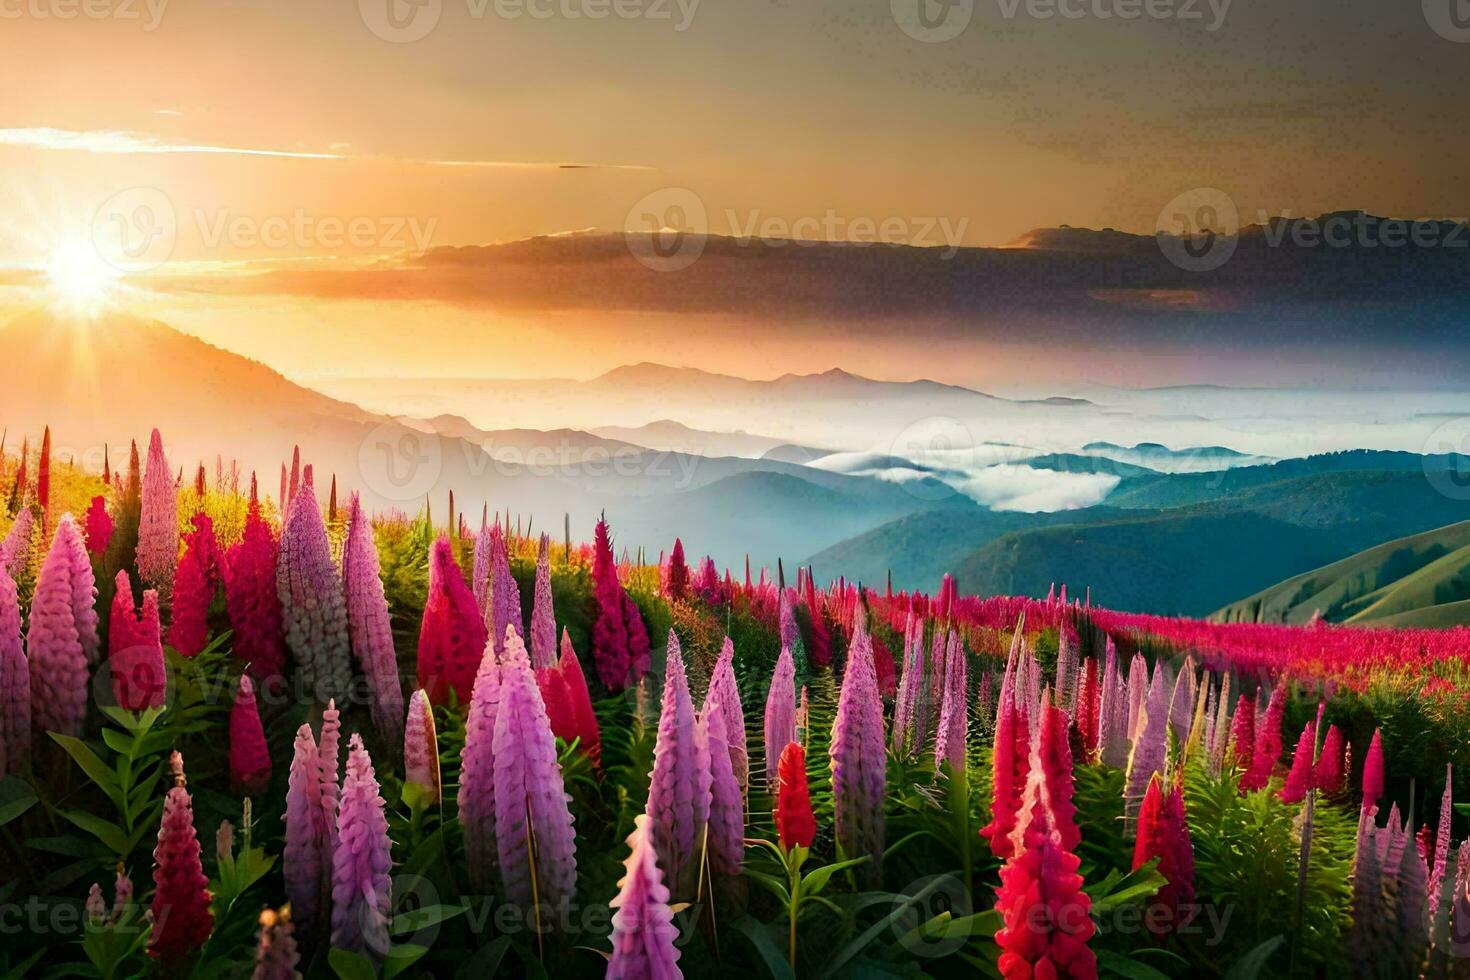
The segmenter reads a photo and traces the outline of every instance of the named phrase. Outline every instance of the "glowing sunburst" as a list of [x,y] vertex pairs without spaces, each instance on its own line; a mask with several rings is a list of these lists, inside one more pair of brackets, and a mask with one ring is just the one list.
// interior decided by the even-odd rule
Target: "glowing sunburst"
[[78,239],[67,239],[57,244],[48,257],[44,267],[52,307],[56,312],[75,317],[95,317],[108,308],[119,284],[120,272],[103,258],[89,241]]

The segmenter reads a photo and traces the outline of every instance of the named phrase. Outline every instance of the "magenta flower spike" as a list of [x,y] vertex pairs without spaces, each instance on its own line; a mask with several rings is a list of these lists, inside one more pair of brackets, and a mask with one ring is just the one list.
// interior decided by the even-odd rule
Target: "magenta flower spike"
[[775,665],[766,701],[764,721],[764,742],[767,783],[773,791],[777,784],[777,766],[780,754],[786,744],[796,740],[796,700],[794,663],[789,648],[783,648]]
[[701,849],[711,804],[711,780],[709,747],[701,735],[689,693],[681,649],[676,635],[670,630],[667,648],[665,681],[647,807],[651,822],[653,843],[662,870],[675,896],[692,898],[696,892]]
[[554,739],[525,646],[514,624],[507,624],[503,640],[505,653],[501,667],[500,700],[493,730],[495,826],[500,871],[506,900],[526,910],[541,902],[554,908],[574,896],[576,877],[575,834]]
[[439,805],[442,797],[439,757],[436,728],[432,709],[425,691],[418,689],[411,696],[408,712],[403,750],[405,782],[419,786],[428,804]]
[[316,741],[308,724],[302,724],[296,735],[286,794],[285,833],[282,866],[287,896],[292,906],[294,918],[308,929],[315,923],[320,906],[324,879],[330,869],[327,828],[321,803],[321,778]]
[[490,594],[489,599],[490,611],[489,636],[494,644],[497,655],[503,654],[507,626],[513,626],[517,635],[523,635],[519,587],[512,575],[509,564],[507,545],[504,535],[497,524],[492,533]]
[[343,547],[343,587],[352,649],[373,694],[370,706],[374,726],[385,742],[396,745],[403,736],[404,702],[388,609],[371,522],[363,513],[358,494],[354,493],[350,502],[347,534]]
[[488,888],[494,877],[497,860],[497,848],[495,832],[495,774],[494,731],[501,695],[500,666],[488,641],[474,683],[466,722],[465,739],[461,754],[461,774],[457,799],[458,816],[462,827],[469,874],[476,887]]
[[1430,921],[1434,921],[1437,915],[1440,898],[1441,884],[1445,880],[1451,840],[1450,835],[1450,826],[1453,809],[1452,798],[1452,765],[1446,764],[1446,779],[1436,831],[1435,847],[1433,853],[1428,885],[1428,904]]
[[360,954],[381,962],[388,952],[392,861],[385,807],[371,760],[358,733],[351,737],[336,829],[337,844],[332,863],[332,893],[331,946]]
[[718,874],[736,876],[741,873],[744,845],[744,797],[731,761],[734,747],[726,729],[727,717],[720,700],[712,702],[707,698],[699,722],[709,752],[711,781],[711,799],[706,850],[712,870]]
[[928,710],[920,703],[926,679],[922,638],[915,635],[917,628],[915,618],[910,611],[905,631],[904,656],[895,703],[892,739],[894,750],[901,756],[910,756],[921,750],[924,737],[920,724]]
[[31,717],[37,729],[75,736],[81,735],[89,693],[89,676],[86,649],[76,621],[72,546],[67,539],[80,535],[69,515],[62,518],[37,580],[31,605],[26,644],[29,658]]
[[342,591],[342,581],[332,560],[329,542],[312,483],[307,480],[294,495],[282,527],[276,589],[281,603],[286,643],[298,665],[306,694],[321,703],[347,694],[351,681],[351,657],[347,610]]
[[1278,796],[1284,802],[1290,804],[1300,803],[1313,787],[1316,735],[1315,722],[1309,721],[1300,734],[1293,756],[1289,773]]
[[483,519],[474,546],[471,585],[472,591],[482,622],[490,623],[489,601],[492,557],[492,534],[489,524]]
[[1150,781],[1155,773],[1163,775],[1167,759],[1169,714],[1169,693],[1166,676],[1162,669],[1156,669],[1149,685],[1147,697],[1140,713],[1139,730],[1129,761],[1125,791],[1125,836],[1133,837],[1137,815]]
[[1375,731],[1364,759],[1364,766],[1362,774],[1362,809],[1376,809],[1377,801],[1384,791],[1385,770],[1380,729]]
[[21,634],[21,616],[16,585],[0,562],[0,775],[20,773],[31,757],[31,701],[32,695],[29,662],[23,650]]
[[969,705],[966,655],[957,634],[950,630],[946,654],[946,682],[935,748],[935,764],[947,763],[952,773],[958,773],[965,767],[967,759]]
[[724,717],[722,727],[729,750],[732,771],[738,783],[743,800],[748,789],[749,767],[748,746],[744,715],[733,666],[734,649],[732,640],[726,635],[712,675],[702,710],[708,712],[713,704],[717,704]]
[[872,859],[858,870],[861,876],[872,882],[879,880],[884,837],[884,794],[886,783],[886,757],[882,699],[878,692],[873,663],[871,641],[865,626],[863,609],[858,609],[834,721],[830,750],[834,807],[834,830],[843,854],[850,858],[869,854]]
[[1055,705],[1071,714],[1075,714],[1075,704],[1080,664],[1076,637],[1067,626],[1063,625],[1060,631],[1058,642],[1058,655],[1055,676]]
[[618,881],[619,893],[609,904],[616,910],[612,918],[612,954],[608,962],[606,976],[609,980],[681,980],[682,974],[677,965],[680,954],[674,943],[680,933],[673,922],[669,890],[665,885],[652,842],[651,819],[646,813],[635,817],[635,829],[628,839],[630,853],[625,862],[625,876]]
[[558,651],[553,599],[550,575],[549,538],[543,533],[539,542],[532,615],[530,630],[530,651],[533,666],[537,671],[556,666],[558,660]]
[[270,782],[272,766],[251,680],[247,674],[242,674],[238,681],[237,692],[229,720],[229,763],[232,784],[246,795],[257,795],[265,791]]
[[179,548],[179,522],[175,478],[166,459],[159,431],[155,427],[151,434],[146,466],[142,481],[141,506],[136,557],[138,571],[144,584],[157,590],[166,604],[171,595]]
[[30,562],[34,524],[34,516],[29,508],[23,508],[16,514],[15,519],[0,548],[0,563],[12,580],[18,580]]
[[194,825],[192,800],[185,786],[181,757],[175,752],[171,761],[175,774],[175,784],[166,795],[154,857],[155,892],[151,907],[153,927],[148,944],[149,955],[161,962],[167,970],[174,970],[180,961],[206,944],[213,927],[208,880],[202,871],[201,848]]

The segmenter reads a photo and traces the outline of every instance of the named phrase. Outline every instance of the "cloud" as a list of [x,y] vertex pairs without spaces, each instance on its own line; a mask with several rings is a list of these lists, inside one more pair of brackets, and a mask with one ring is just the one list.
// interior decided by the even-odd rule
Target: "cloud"
[[1075,473],[1035,469],[1024,465],[1003,464],[982,469],[970,479],[957,484],[957,488],[978,502],[994,509],[1027,512],[1049,512],[1082,508],[1099,504],[1119,484],[1119,477],[1105,474]]
[[650,170],[646,165],[553,161],[406,159],[346,154],[341,152],[320,152],[189,143],[166,142],[148,134],[116,130],[72,130],[48,127],[0,129],[0,145],[46,150],[125,155],[151,154],[158,155],[224,155],[326,161],[377,160],[436,167],[502,169],[556,170],[561,169],[609,169]]

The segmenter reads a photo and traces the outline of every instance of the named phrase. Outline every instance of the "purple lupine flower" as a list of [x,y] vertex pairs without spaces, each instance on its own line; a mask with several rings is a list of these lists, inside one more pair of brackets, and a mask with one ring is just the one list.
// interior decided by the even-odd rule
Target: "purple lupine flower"
[[353,493],[350,502],[347,534],[343,548],[343,585],[351,645],[373,694],[370,706],[373,723],[382,739],[389,744],[397,744],[403,737],[404,703],[388,608],[380,572],[379,559],[370,520],[363,514],[358,493]]
[[1054,704],[1071,714],[1074,713],[1080,664],[1077,640],[1071,629],[1064,624],[1060,631],[1057,663],[1055,674]]
[[289,772],[285,817],[285,840],[282,865],[286,890],[295,918],[309,929],[317,919],[324,876],[330,866],[327,858],[328,834],[321,802],[321,780],[316,741],[308,724],[303,724],[296,734],[293,757]]
[[136,561],[139,574],[146,586],[155,588],[165,603],[171,598],[173,580],[179,552],[179,529],[175,478],[165,457],[160,433],[155,427],[151,434],[146,467],[143,475]]
[[71,515],[63,516],[57,527],[52,549],[61,548],[68,561],[74,624],[89,666],[96,666],[99,656],[98,615],[95,608],[97,591],[93,572],[83,533]]
[[1110,636],[1107,641],[1104,670],[1100,689],[1099,728],[1099,757],[1103,763],[1114,768],[1125,768],[1131,746],[1128,739],[1128,694],[1125,682],[1118,670],[1117,651]]
[[844,854],[850,857],[872,856],[859,872],[872,883],[880,880],[884,833],[884,794],[886,782],[886,758],[882,700],[878,692],[871,643],[864,620],[864,611],[859,605],[834,721],[830,747],[835,834]]
[[76,736],[81,734],[87,706],[89,675],[85,647],[76,622],[72,541],[81,534],[68,514],[61,519],[37,580],[32,600],[27,635],[32,720],[38,729]]
[[666,673],[647,806],[652,822],[653,843],[660,865],[675,896],[692,897],[696,892],[699,857],[711,804],[711,780],[709,747],[701,736],[688,687],[681,649],[676,635],[670,629],[666,658]]
[[774,669],[766,701],[764,721],[764,741],[767,781],[772,791],[776,787],[779,756],[785,745],[796,739],[795,668],[789,648],[783,647]]
[[333,699],[323,712],[321,732],[318,740],[316,758],[319,771],[319,788],[323,822],[327,830],[327,844],[324,857],[329,868],[336,843],[336,829],[338,822],[340,786],[340,714]]
[[346,695],[351,682],[351,660],[347,610],[342,591],[342,582],[333,563],[328,538],[311,481],[307,480],[293,497],[282,527],[277,582],[287,645],[298,664],[306,693],[321,702]]
[[419,786],[430,804],[439,805],[442,799],[440,764],[436,729],[432,707],[424,690],[419,688],[412,695],[408,712],[403,750],[404,781]]
[[610,980],[681,980],[682,974],[677,965],[680,954],[674,943],[680,933],[673,922],[669,888],[665,886],[652,842],[651,819],[646,813],[635,816],[635,829],[628,839],[630,853],[625,862],[626,874],[618,881],[619,893],[609,904],[616,910],[612,918],[612,954],[608,962],[606,976]]
[[507,626],[513,626],[517,635],[523,635],[519,587],[511,573],[505,536],[497,523],[492,533],[490,587],[489,599],[490,617],[488,622],[490,639],[498,656],[503,653]]
[[360,953],[380,963],[388,952],[391,893],[391,849],[384,803],[369,755],[358,732],[351,737],[337,823],[337,841],[332,868],[332,894],[331,941],[332,947]]
[[15,519],[0,548],[0,563],[12,580],[18,580],[29,565],[32,545],[32,536],[34,528],[34,516],[31,510],[27,507],[21,509],[16,515]]
[[489,602],[492,553],[492,532],[486,520],[484,516],[474,545],[471,587],[482,620],[489,624],[490,618]]
[[1187,657],[1174,685],[1169,710],[1169,721],[1176,740],[1181,746],[1188,740],[1196,707],[1196,697],[1197,693],[1194,661],[1192,657]]
[[925,676],[922,636],[916,637],[915,617],[910,611],[905,631],[903,664],[895,704],[892,739],[895,752],[902,756],[911,756],[921,750],[925,734],[920,724],[928,710],[920,702]]
[[1137,815],[1150,781],[1155,773],[1163,775],[1168,751],[1169,697],[1166,675],[1161,667],[1155,670],[1141,714],[1138,734],[1129,760],[1125,793],[1125,836],[1131,838],[1134,832]]
[[261,927],[251,980],[300,980],[299,963],[299,952],[293,933],[293,925],[289,914],[268,909],[261,912],[259,921]]
[[[941,710],[946,673],[944,632],[936,621],[934,626],[928,660],[925,665],[925,683],[919,697],[919,702],[923,710],[922,723],[926,742],[929,735],[937,730]],[[922,644],[922,623],[917,628],[916,642]]]
[[778,607],[778,623],[780,643],[784,646],[794,648],[800,641],[800,633],[794,615],[791,590],[783,588],[780,592]]
[[1218,776],[1222,770],[1229,744],[1231,726],[1229,713],[1230,697],[1230,674],[1223,674],[1216,698],[1213,727],[1209,741],[1207,765],[1208,772],[1213,776]]
[[1150,678],[1146,661],[1141,653],[1136,653],[1131,662],[1128,677],[1128,737],[1130,742],[1136,742],[1144,704],[1150,689]]
[[466,858],[471,881],[479,888],[488,888],[494,875],[497,859],[495,828],[495,775],[494,730],[501,694],[500,666],[488,641],[474,681],[466,722],[464,743],[461,754],[461,773],[457,799],[459,820],[462,826]]
[[966,766],[969,711],[967,665],[964,651],[957,634],[950,630],[946,655],[946,671],[947,675],[940,720],[935,743],[935,764],[948,763],[951,773],[958,773]]
[[525,646],[513,623],[507,625],[503,641],[506,651],[501,665],[500,700],[493,731],[495,822],[499,864],[506,900],[526,910],[543,901],[553,907],[573,897],[576,880],[575,835],[554,738]]
[[533,666],[537,671],[555,666],[558,659],[557,638],[550,576],[549,537],[542,533],[539,543],[536,571],[532,617],[530,627],[530,651]]
[[712,703],[717,703],[724,716],[723,730],[729,749],[732,770],[739,785],[742,801],[748,789],[749,767],[748,746],[744,715],[733,666],[734,649],[732,640],[726,635],[707,690],[703,710],[708,712]]
[[0,775],[19,773],[30,757],[31,739],[31,684],[29,662],[23,650],[21,634],[21,616],[16,585],[0,562]]
[[1428,880],[1428,913],[1430,921],[1434,921],[1438,912],[1440,885],[1445,878],[1450,846],[1450,825],[1452,813],[1452,764],[1446,764],[1446,783],[1442,798],[1438,823],[1436,829],[1436,841],[1432,857],[1433,861]]
[[742,790],[731,762],[734,745],[726,730],[727,716],[722,702],[716,699],[713,703],[707,698],[699,722],[709,752],[711,780],[711,799],[706,849],[710,866],[715,873],[731,876],[740,875],[744,846],[744,801]]

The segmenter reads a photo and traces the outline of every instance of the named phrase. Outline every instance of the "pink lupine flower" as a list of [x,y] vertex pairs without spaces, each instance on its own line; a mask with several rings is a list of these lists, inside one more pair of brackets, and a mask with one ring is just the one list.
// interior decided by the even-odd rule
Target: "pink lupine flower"
[[346,606],[312,481],[308,479],[294,494],[281,531],[280,556],[277,572],[277,591],[281,605],[286,644],[298,665],[305,692],[319,703],[346,696],[351,682],[351,659]]
[[1447,864],[1449,856],[1452,808],[1452,765],[1446,764],[1446,784],[1443,792],[1439,817],[1436,827],[1435,846],[1428,884],[1428,896],[1429,920],[1434,921],[1438,910],[1440,886],[1446,876]]
[[805,645],[813,668],[822,669],[830,667],[832,658],[830,633],[826,624],[811,575],[808,573],[805,580],[806,592],[804,601],[808,611],[810,642]]
[[278,683],[284,671],[285,655],[281,601],[277,586],[278,545],[272,529],[261,514],[259,500],[252,495],[248,510],[242,538],[228,549],[222,565],[227,608],[232,632],[231,644],[233,656],[245,662],[250,673],[257,681],[273,685]]
[[404,764],[404,781],[419,786],[429,804],[439,805],[442,795],[437,733],[432,708],[424,691],[420,689],[414,692],[409,703],[403,752]]
[[120,570],[117,574],[109,621],[109,651],[108,666],[111,672],[114,697],[119,708],[135,712],[164,705],[167,683],[167,676],[162,644],[157,591],[151,589],[144,592],[141,614],[134,613],[131,585],[126,570]]
[[562,634],[560,659],[557,668],[565,688],[575,721],[574,736],[580,740],[579,746],[591,759],[595,767],[600,767],[600,731],[582,666],[572,645],[568,632],[564,629]]
[[493,732],[495,820],[499,864],[506,900],[527,910],[540,901],[554,907],[574,896],[576,876],[575,836],[557,753],[525,646],[514,624],[507,624],[503,640],[505,653],[501,667],[500,701]]
[[724,716],[723,730],[729,750],[732,771],[740,789],[742,802],[748,787],[749,759],[745,720],[733,666],[734,648],[730,638],[726,635],[710,681],[702,711],[709,711],[712,703],[717,703]]
[[174,579],[172,617],[167,638],[168,644],[185,657],[194,657],[206,647],[209,638],[208,615],[219,581],[217,556],[218,551],[210,518],[202,513],[195,515],[192,521],[194,530],[188,537],[184,554],[180,557]]
[[1132,868],[1136,871],[1151,859],[1159,858],[1157,869],[1167,882],[1149,901],[1150,908],[1160,908],[1161,914],[1147,916],[1148,929],[1159,936],[1189,922],[1194,912],[1194,870],[1193,851],[1187,823],[1182,784],[1177,778],[1168,792],[1162,790],[1162,779],[1156,776],[1151,780],[1138,817],[1138,827]]
[[18,581],[30,563],[34,525],[33,513],[27,508],[23,508],[16,514],[14,522],[0,547],[0,562],[13,581]]
[[203,947],[213,928],[207,877],[203,874],[200,845],[196,834],[191,797],[186,789],[178,754],[174,752],[176,783],[166,795],[154,857],[153,877],[156,889],[152,904],[153,929],[149,939],[148,952],[170,970],[193,951]]
[[114,531],[114,523],[108,512],[105,497],[100,494],[92,498],[85,516],[84,528],[86,544],[89,553],[95,556],[101,556],[106,550]]
[[957,634],[950,630],[946,657],[946,681],[935,747],[936,767],[942,762],[947,763],[952,773],[958,773],[965,767],[968,735],[969,702],[966,658]]
[[600,680],[609,692],[616,693],[627,687],[633,665],[633,657],[630,642],[626,597],[617,576],[607,524],[600,520],[596,526],[594,540],[593,586],[598,610],[592,633],[593,661]]
[[1169,715],[1169,694],[1166,684],[1167,680],[1162,669],[1156,669],[1149,687],[1148,696],[1141,713],[1139,730],[1129,762],[1125,794],[1125,835],[1132,836],[1137,815],[1150,780],[1156,772],[1162,777],[1167,759]]
[[1365,757],[1362,778],[1362,808],[1367,809],[1375,807],[1384,790],[1384,764],[1380,730],[1376,729]]
[[785,745],[797,739],[796,726],[796,713],[795,670],[789,648],[783,648],[777,660],[768,691],[764,719],[764,740],[767,783],[772,788],[776,787],[779,755]]
[[239,679],[236,697],[231,712],[229,724],[229,763],[232,783],[247,795],[257,795],[264,792],[270,781],[272,766],[255,698],[253,685],[248,676],[242,674]]
[[1096,658],[1088,657],[1082,667],[1075,715],[1084,761],[1090,761],[1096,757],[1099,741],[1099,705],[1100,697]]
[[519,588],[510,570],[507,543],[498,523],[492,531],[491,566],[489,605],[490,609],[489,638],[494,644],[497,655],[504,653],[504,639],[507,627],[513,626],[518,637],[523,634],[523,629]]
[[1014,684],[1019,643],[1019,628],[1013,642],[1000,694],[993,752],[991,822],[978,832],[988,840],[992,854],[1005,861],[1014,855],[1014,833],[1021,810],[1023,795],[1030,769],[1030,748],[1029,725],[1023,706],[1017,702]]
[[1243,771],[1250,771],[1253,762],[1255,739],[1256,700],[1245,694],[1240,694],[1231,726],[1231,741],[1235,768]]
[[299,952],[294,938],[291,918],[288,913],[267,909],[261,912],[259,920],[261,928],[251,980],[300,980],[299,963]]
[[382,738],[390,744],[396,744],[403,736],[404,703],[389,615],[371,523],[363,513],[358,494],[354,493],[350,500],[347,532],[343,548],[343,585],[352,647],[373,694],[370,706],[374,725]]
[[1282,749],[1281,726],[1285,708],[1285,688],[1279,685],[1272,692],[1264,717],[1257,728],[1251,766],[1241,778],[1240,787],[1242,791],[1259,790],[1267,786],[1279,760]]
[[53,552],[59,549],[65,557],[68,568],[74,622],[88,665],[96,665],[99,659],[100,645],[98,630],[99,617],[95,607],[97,593],[92,565],[80,529],[70,514],[65,514],[57,526],[50,548]]
[[1183,745],[1188,739],[1197,698],[1197,688],[1194,663],[1192,657],[1187,657],[1183,666],[1175,681],[1169,708],[1169,726],[1178,744]]
[[286,495],[283,500],[283,513],[289,511],[297,496],[301,483],[301,463],[299,446],[293,446],[293,451],[289,482]]
[[910,612],[904,635],[904,658],[895,702],[892,741],[895,752],[906,757],[920,751],[926,736],[927,706],[924,702],[925,674],[922,627]]
[[698,727],[686,679],[682,653],[676,635],[670,630],[667,649],[665,681],[647,807],[652,823],[653,841],[660,865],[675,895],[691,897],[695,894],[700,851],[711,804],[711,781],[709,749]]
[[834,830],[838,843],[848,857],[871,855],[871,860],[859,870],[862,877],[875,882],[880,874],[884,835],[884,794],[886,782],[886,757],[883,708],[874,673],[871,642],[866,629],[862,609],[856,612],[853,640],[849,650],[833,727],[830,750],[834,807]]
[[1279,798],[1284,802],[1290,804],[1300,803],[1313,787],[1314,755],[1316,743],[1316,731],[1315,722],[1309,721],[1301,733],[1292,760],[1290,770],[1283,786],[1279,793]]
[[492,541],[491,530],[486,518],[482,516],[482,522],[474,544],[470,586],[478,609],[483,620],[488,623],[490,616],[489,598],[490,592]]
[[[1071,803],[1068,778],[1063,801],[1053,797],[1044,759],[1061,759],[1066,753],[1066,724],[1043,722],[1029,769],[1016,828],[1012,833],[1011,857],[1001,869],[996,907],[1004,924],[994,937],[1001,950],[997,965],[1003,978],[1055,977],[1096,978],[1096,957],[1087,944],[1096,930],[1090,914],[1090,899],[1082,889],[1078,857],[1063,844],[1055,807],[1058,802]],[[1043,739],[1051,739],[1051,745],[1041,745]],[[1047,706],[1047,713],[1061,710]]]
[[27,630],[32,719],[38,729],[76,736],[81,734],[86,712],[89,678],[86,648],[76,618],[73,551],[81,546],[79,532],[67,514],[61,520],[35,586]]
[[711,799],[706,849],[710,866],[714,873],[732,876],[740,875],[744,846],[744,796],[731,761],[734,745],[726,730],[727,718],[722,702],[716,700],[712,703],[707,699],[699,720],[709,752],[711,780]]
[[28,660],[22,648],[21,617],[16,585],[0,564],[0,775],[19,773],[29,761],[31,746],[31,707],[32,687]]
[[677,965],[680,953],[675,944],[679,932],[673,921],[669,890],[665,885],[652,841],[652,820],[646,813],[635,816],[635,829],[628,839],[630,854],[624,863],[627,872],[618,882],[619,894],[608,904],[616,910],[612,918],[612,954],[608,962],[606,976],[610,980],[681,980],[682,974]]
[[45,426],[38,464],[36,489],[37,493],[37,504],[40,510],[43,536],[50,527],[50,478],[51,438],[49,426]]
[[670,599],[675,602],[682,601],[685,597],[689,584],[689,570],[685,560],[685,556],[682,541],[676,537],[668,564],[666,591]]
[[282,866],[286,892],[296,919],[310,929],[315,922],[320,908],[324,877],[330,872],[329,836],[321,801],[321,774],[317,754],[317,745],[309,724],[303,724],[296,734],[293,759],[290,767],[284,820],[285,832]]
[[461,774],[457,799],[459,820],[462,826],[467,864],[471,880],[479,888],[489,887],[496,868],[494,728],[501,697],[500,667],[493,651],[487,644],[472,689],[472,695],[466,720],[465,737],[461,755]]
[[477,671],[487,644],[487,626],[478,613],[474,598],[458,567],[448,538],[442,536],[434,542],[430,558],[430,585],[421,625],[418,649],[418,686],[428,693],[431,703],[437,705],[447,703],[452,689],[461,704],[472,693]]
[[388,952],[392,861],[385,806],[370,758],[359,733],[352,734],[336,828],[337,844],[332,861],[332,894],[331,943],[334,948],[360,953],[380,963]]
[[336,844],[336,831],[339,813],[340,733],[340,714],[333,699],[323,711],[321,730],[317,743],[316,759],[319,772],[319,805],[322,811],[322,821],[327,830],[324,863],[329,869]]
[[90,888],[88,896],[84,904],[84,911],[86,912],[89,925],[99,927],[105,923],[107,915],[107,906],[102,894],[100,884],[94,882]]
[[165,457],[160,432],[155,428],[151,434],[146,468],[143,474],[141,512],[138,536],[137,565],[140,576],[144,584],[155,589],[166,603],[172,596],[173,578],[179,551],[179,531],[175,480]]
[[1075,700],[1077,689],[1079,666],[1079,656],[1077,648],[1077,639],[1070,627],[1064,626],[1060,631],[1058,641],[1058,654],[1055,675],[1055,688],[1054,693],[1056,705],[1071,714],[1075,713]]
[[530,630],[530,648],[533,665],[537,671],[555,666],[558,654],[554,611],[550,575],[549,539],[544,533],[540,539],[537,559],[533,606]]
[[1116,650],[1110,637],[1107,644],[1104,670],[1099,697],[1099,757],[1103,763],[1114,768],[1125,768],[1131,748],[1128,730],[1128,716],[1129,694],[1126,688],[1126,682],[1118,668]]
[[1314,782],[1317,788],[1330,796],[1335,796],[1342,793],[1345,779],[1344,754],[1344,743],[1341,731],[1334,725],[1330,725],[1325,736],[1314,774]]
[[1144,702],[1150,691],[1150,679],[1146,661],[1141,654],[1136,653],[1131,661],[1127,684],[1128,694],[1128,738],[1130,742],[1136,741],[1142,718]]

